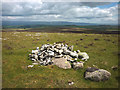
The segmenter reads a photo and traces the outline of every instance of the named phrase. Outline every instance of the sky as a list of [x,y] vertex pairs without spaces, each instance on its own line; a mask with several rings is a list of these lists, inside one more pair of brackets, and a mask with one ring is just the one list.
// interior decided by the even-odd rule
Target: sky
[[32,2],[28,1],[30,2],[2,2],[2,20],[5,21],[42,21],[46,22],[57,21],[76,22],[83,23],[89,23],[106,24],[117,24],[118,22],[118,3],[116,2],[41,2],[43,1],[39,2],[35,1],[36,2]]

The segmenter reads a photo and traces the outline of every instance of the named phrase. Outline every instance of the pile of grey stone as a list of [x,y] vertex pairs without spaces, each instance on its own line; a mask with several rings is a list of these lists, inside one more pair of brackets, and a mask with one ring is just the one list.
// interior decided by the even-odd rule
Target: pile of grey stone
[[57,59],[60,58],[66,59],[68,61],[73,63],[74,62],[78,60],[79,59],[84,60],[82,61],[87,61],[89,58],[88,54],[85,52],[80,52],[80,50],[74,51],[73,50],[73,45],[71,46],[66,45],[68,44],[59,43],[55,43],[53,44],[45,44],[40,47],[42,48],[37,47],[36,50],[32,50],[32,53],[30,54],[29,55],[30,60],[35,61],[36,61],[41,65],[49,65],[53,64],[54,61],[57,57]]

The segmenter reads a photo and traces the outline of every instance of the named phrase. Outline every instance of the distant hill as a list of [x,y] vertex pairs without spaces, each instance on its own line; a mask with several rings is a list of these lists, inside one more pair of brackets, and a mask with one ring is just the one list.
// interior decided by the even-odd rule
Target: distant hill
[[4,26],[9,25],[96,25],[98,24],[90,23],[83,23],[69,22],[63,22],[65,21],[61,22],[56,22],[58,21],[51,22],[47,22],[33,21],[2,21],[2,25]]

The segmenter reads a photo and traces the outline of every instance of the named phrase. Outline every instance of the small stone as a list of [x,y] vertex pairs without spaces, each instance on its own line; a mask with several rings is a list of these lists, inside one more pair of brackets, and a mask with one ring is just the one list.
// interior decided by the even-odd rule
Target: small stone
[[38,55],[36,55],[34,56],[37,61],[38,59]]
[[48,51],[48,55],[53,57],[54,56],[54,52],[52,51]]
[[58,53],[61,54],[62,54],[63,50],[58,50]]
[[37,61],[33,58],[30,60],[35,61]]
[[78,53],[80,53],[80,50],[75,51]]
[[114,70],[118,70],[118,66],[112,66],[111,68]]
[[38,63],[31,63],[34,65],[38,65]]
[[38,50],[32,50],[33,55],[34,54],[38,54]]
[[73,68],[76,70],[83,68],[84,64],[83,66],[84,62],[74,62],[73,64]]
[[73,85],[75,83],[73,82],[68,82],[69,85]]
[[29,65],[26,67],[31,68],[35,65]]
[[64,55],[60,54],[62,55],[56,55],[55,58],[60,58]]
[[74,59],[77,60],[77,58]]
[[68,50],[63,50],[63,54],[68,55],[70,54],[70,51]]
[[73,60],[72,59],[72,57],[68,55],[67,54],[65,58],[69,61]]
[[37,47],[36,50],[39,50],[39,47]]
[[80,59],[87,61],[88,58],[89,60],[89,57],[87,53],[85,52],[79,52],[78,54],[78,58],[82,58]]
[[73,47],[75,47],[73,45],[67,48],[71,51],[73,51]]
[[74,58],[78,58],[78,54],[74,52],[70,52],[70,56]]

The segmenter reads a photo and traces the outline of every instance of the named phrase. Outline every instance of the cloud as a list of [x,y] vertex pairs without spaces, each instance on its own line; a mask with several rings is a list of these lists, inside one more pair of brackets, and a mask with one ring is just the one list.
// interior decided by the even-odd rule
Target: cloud
[[113,2],[82,2],[81,1],[82,5],[91,7],[95,7],[98,6],[111,4]]
[[85,2],[87,3],[79,2],[68,2],[70,3],[62,2],[37,2],[39,3],[33,2],[14,2],[10,3],[6,2],[3,2],[2,7],[2,19],[5,20],[19,20],[36,21],[65,21],[78,22],[95,23],[117,23],[118,16],[117,18],[118,13],[117,11],[118,7],[116,6],[115,6],[108,8],[104,8],[104,9],[96,7],[96,6],[101,5],[109,4],[109,2],[105,3],[99,3],[93,2],[95,3],[91,3]]

